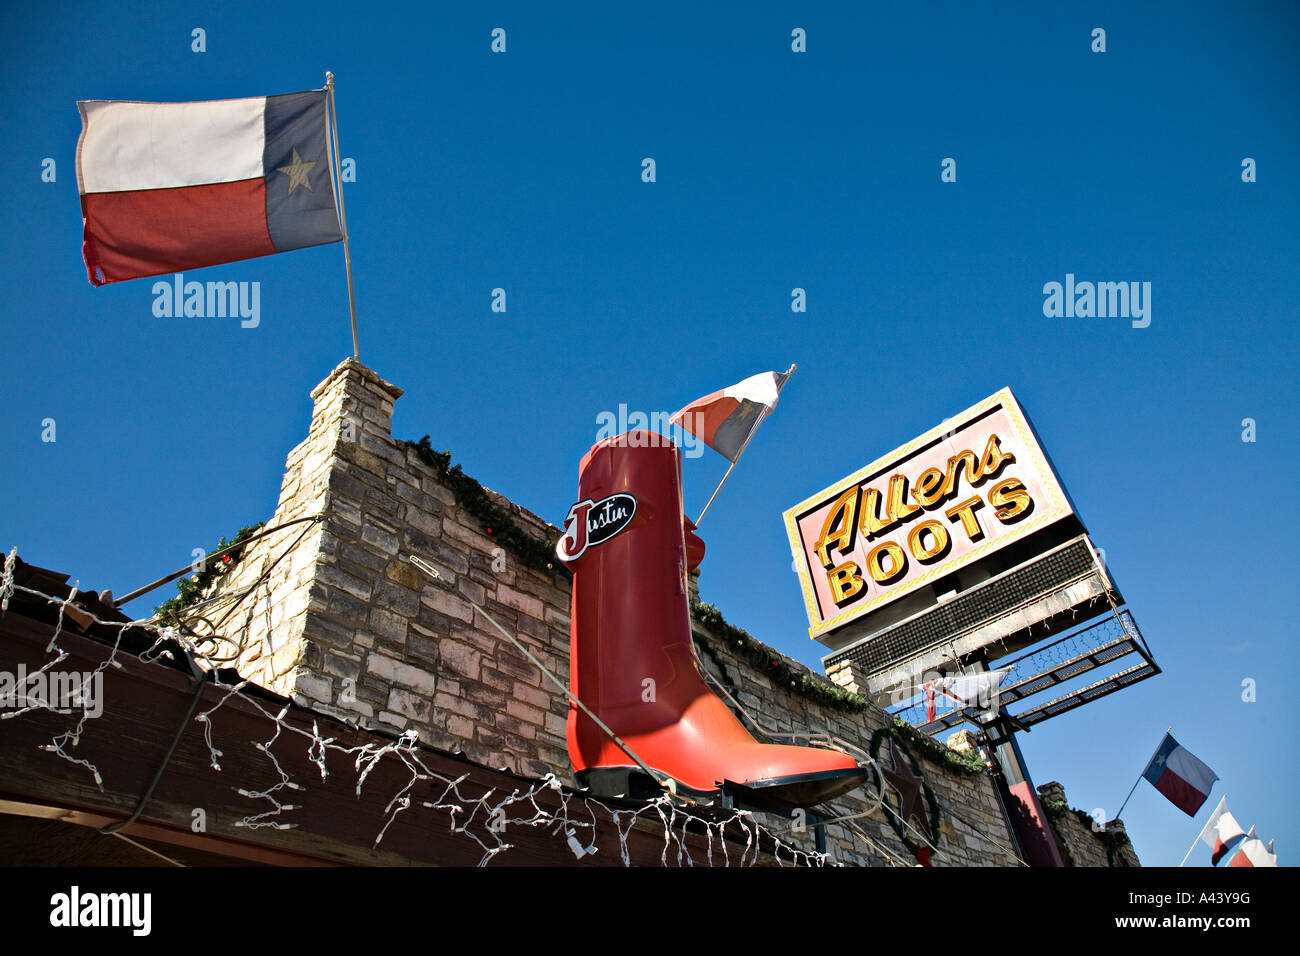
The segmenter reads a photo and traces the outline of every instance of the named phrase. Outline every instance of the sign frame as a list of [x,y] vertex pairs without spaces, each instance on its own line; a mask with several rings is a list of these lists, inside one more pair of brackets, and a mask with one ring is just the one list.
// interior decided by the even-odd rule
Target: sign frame
[[[970,565],[1076,513],[1029,421],[1008,386],[1004,388],[785,511],[783,517],[809,621],[809,634],[813,640],[914,594],[924,586]],[[799,521],[813,511],[825,506],[856,485],[861,486],[902,473],[914,479],[905,468],[907,460],[931,447],[947,435],[958,433],[999,408],[1005,411],[1014,430],[1016,465],[1021,472],[1032,474],[1046,494],[1046,500],[1034,500],[1035,512],[1019,523],[1002,529],[1004,533],[979,543],[960,555],[949,557],[902,582],[900,587],[877,593],[823,619],[812,575],[816,568],[799,530]]]

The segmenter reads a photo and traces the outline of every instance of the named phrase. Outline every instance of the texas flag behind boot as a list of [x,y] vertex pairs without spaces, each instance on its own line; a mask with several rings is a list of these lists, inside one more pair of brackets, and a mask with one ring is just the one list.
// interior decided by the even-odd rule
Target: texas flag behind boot
[[[704,546],[684,519],[680,451],[669,439],[643,432],[630,432],[597,442],[580,461],[579,501],[570,511],[557,553],[573,572],[571,628],[571,690],[651,771],[672,780],[677,791],[711,803],[727,793],[738,803],[761,809],[807,807],[846,792],[861,784],[867,773],[851,756],[836,750],[759,743],[703,681],[692,645],[686,574],[703,560]],[[588,716],[571,705],[567,729],[568,750],[577,778],[600,796],[656,797],[661,789],[611,737]]]

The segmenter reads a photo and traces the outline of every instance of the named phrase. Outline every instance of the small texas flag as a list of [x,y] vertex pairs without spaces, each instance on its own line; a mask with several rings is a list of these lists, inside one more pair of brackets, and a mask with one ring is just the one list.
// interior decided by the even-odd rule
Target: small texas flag
[[765,372],[750,377],[737,384],[698,399],[673,415],[671,421],[697,437],[734,464],[762,418],[775,407],[781,389],[793,370],[783,373]]
[[1220,801],[1214,812],[1200,834],[1199,839],[1212,847],[1212,865],[1216,866],[1226,856],[1246,837],[1246,833],[1228,810],[1225,796]]
[[1208,797],[1214,781],[1219,779],[1214,771],[1184,748],[1167,732],[1160,746],[1142,774],[1145,778],[1173,803],[1190,816],[1195,816]]
[[190,103],[154,103],[123,101],[78,101],[82,122],[76,166],[84,223],[83,254],[91,284],[96,285],[238,261],[342,240],[327,138],[328,89],[271,96]]
[[1229,867],[1278,867],[1276,855],[1272,850],[1272,840],[1267,846],[1259,839],[1254,836],[1254,826],[1243,841],[1240,850],[1230,859]]

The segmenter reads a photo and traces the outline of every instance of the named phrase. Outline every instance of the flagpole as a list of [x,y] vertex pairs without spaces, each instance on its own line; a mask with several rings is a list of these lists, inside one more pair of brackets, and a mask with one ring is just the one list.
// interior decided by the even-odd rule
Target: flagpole
[[354,358],[359,362],[359,351],[348,231],[346,224],[345,208],[342,184],[341,153],[338,142],[336,107],[334,93],[334,75],[327,71],[326,76],[329,100],[333,150],[335,159],[336,183],[341,228],[344,247],[353,343],[354,347]]
[[[1143,770],[1139,775],[1135,783],[1116,814],[1114,819],[1121,819],[1123,810],[1129,800],[1145,775],[1146,768],[1150,766],[1151,761],[1164,745],[1165,738],[1162,739],[1156,750],[1149,759]],[[1167,729],[1166,738],[1171,733],[1172,727],[1171,726]]]
[[1121,805],[1119,812],[1116,813],[1116,819],[1120,819],[1122,816],[1122,812],[1128,801],[1136,790],[1136,788],[1143,778],[1145,771],[1145,766],[1149,766],[1151,760],[1149,760],[1147,765],[1144,766],[1144,772],[1140,774],[1132,788]]
[[[739,459],[739,454],[736,460],[732,462],[704,508],[694,523],[697,528],[722,487],[734,468]],[[756,423],[755,430],[765,416],[765,411]]]
[[[762,421],[766,416],[769,409],[765,406],[757,421],[747,437],[736,457],[727,470],[710,498],[694,523],[697,528],[743,454]],[[792,364],[785,374],[785,378],[777,390],[778,397],[790,377],[797,368],[797,364]]]
[[1179,865],[1180,868],[1184,866],[1187,861],[1195,850],[1197,846],[1201,841],[1201,836],[1199,833],[1191,847]]
[[1210,826],[1210,821],[1213,821],[1220,811],[1226,807],[1226,793],[1221,799],[1210,819],[1200,832],[1180,864],[1179,867],[1183,867],[1194,851],[1199,843],[1203,841]]

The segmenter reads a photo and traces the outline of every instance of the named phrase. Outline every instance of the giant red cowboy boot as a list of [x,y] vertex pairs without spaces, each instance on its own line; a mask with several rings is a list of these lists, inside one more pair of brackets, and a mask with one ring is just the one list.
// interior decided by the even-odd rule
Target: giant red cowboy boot
[[[597,442],[581,460],[579,501],[571,510],[557,552],[573,572],[571,628],[571,690],[624,744],[571,704],[567,728],[568,749],[577,778],[599,795],[657,796],[661,783],[704,802],[716,802],[724,795],[740,804],[762,809],[809,806],[851,790],[867,775],[851,756],[835,750],[758,743],[702,679],[692,645],[686,574],[702,560],[705,548],[683,515],[681,460],[678,448],[660,435],[632,432]],[[661,781],[649,778],[636,761],[644,763]]]

